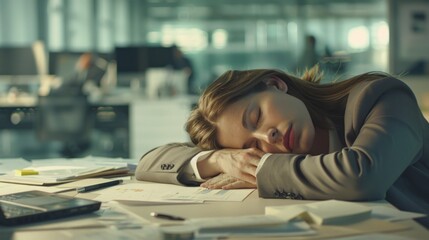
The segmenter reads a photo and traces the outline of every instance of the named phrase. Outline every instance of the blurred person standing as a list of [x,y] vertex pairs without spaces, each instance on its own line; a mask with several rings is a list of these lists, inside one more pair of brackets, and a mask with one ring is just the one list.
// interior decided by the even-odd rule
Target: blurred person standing
[[318,64],[321,58],[320,54],[317,52],[316,47],[316,40],[315,36],[311,35],[307,35],[305,39],[305,46],[302,54],[299,58],[297,63],[296,70],[299,72],[303,71],[307,68],[308,69],[312,68],[314,65]]
[[173,50],[173,54],[174,56],[172,68],[175,70],[184,70],[187,76],[187,94],[196,94],[196,92],[194,89],[194,83],[195,79],[194,77],[195,75],[193,66],[191,60],[183,54],[183,52],[175,45],[172,46]]

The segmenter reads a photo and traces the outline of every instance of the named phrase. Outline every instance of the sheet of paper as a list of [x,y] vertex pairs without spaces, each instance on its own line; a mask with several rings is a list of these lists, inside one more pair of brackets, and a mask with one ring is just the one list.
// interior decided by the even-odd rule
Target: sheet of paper
[[391,221],[397,221],[409,219],[412,219],[427,216],[425,215],[426,214],[403,211],[397,209],[392,207],[382,206],[376,206],[372,207],[372,212],[371,217],[374,218],[382,220]]
[[50,193],[57,193],[70,190],[74,188],[72,187],[62,187],[64,188],[54,187],[36,186],[30,185],[18,184],[4,183],[0,182],[0,195],[4,195],[9,194],[21,192],[35,190],[42,191]]
[[9,175],[4,175],[0,176],[0,182],[11,183],[21,184],[34,185],[43,186],[54,185],[62,183],[69,182],[70,181],[59,181],[55,178],[36,175],[22,176],[17,176],[11,175],[7,174]]
[[282,206],[269,206],[265,207],[265,214],[280,216],[286,219],[291,219],[295,217],[299,217],[310,223],[315,223],[319,225],[332,224],[343,224],[356,221],[361,221],[370,218],[372,209],[369,207],[358,203],[346,201],[334,200],[326,200],[305,204]]
[[[59,181],[67,180],[76,178],[97,173],[124,168],[125,167],[119,166],[77,166],[71,164],[67,165],[47,166],[32,166],[25,169],[35,170],[40,174],[36,175],[32,175],[31,177],[36,178],[40,177],[41,178],[51,179]],[[26,175],[22,177],[27,177]]]
[[[86,240],[130,240],[153,239],[161,239],[157,230],[153,228],[145,227],[141,229],[124,229],[126,230],[120,229],[121,230],[115,229],[103,229],[102,231],[98,230],[90,229],[82,229],[76,230],[62,231],[59,233],[64,234],[64,237],[68,237],[73,236],[73,239]],[[63,239],[70,239],[68,238],[60,238]],[[208,238],[204,240],[209,240]]]
[[207,191],[206,189],[199,187],[188,187],[169,184],[153,183],[141,182],[143,183],[134,183],[117,186],[92,192],[100,195],[94,199],[96,200],[105,202],[107,201],[118,200],[141,201],[178,202],[198,202],[215,200],[216,201],[243,201],[254,189],[236,190],[211,190]]
[[352,236],[345,237],[335,238],[335,240],[377,240],[415,240],[415,238],[400,236],[392,234],[385,234],[377,233],[375,234],[364,234],[360,235]]
[[9,159],[0,159],[0,175],[7,174],[11,174],[14,170],[19,169],[25,168],[30,166],[31,164],[31,162],[21,158],[13,158]]
[[302,222],[291,222],[278,225],[270,226],[256,227],[246,228],[248,227],[238,228],[216,229],[203,229],[197,232],[196,236],[200,238],[205,237],[205,238],[212,237],[217,237],[214,239],[218,239],[226,237],[244,237],[248,238],[267,237],[279,237],[296,236],[313,235],[317,233],[305,222],[301,221]]
[[185,224],[198,228],[198,232],[197,236],[214,237],[243,236],[249,237],[266,236],[276,237],[283,236],[294,236],[315,234],[316,233],[305,221],[296,221],[288,222],[276,216],[264,215],[249,215],[245,216],[224,217],[204,218],[197,218],[186,220]]
[[164,196],[169,199],[174,200],[193,200],[214,201],[235,201],[239,202],[244,200],[248,195],[254,191],[254,189],[237,189],[231,190],[213,189],[209,189],[198,187],[190,194],[186,194],[188,193],[181,194],[181,192],[173,192]]
[[220,217],[213,217],[193,218],[186,220],[184,224],[188,224],[199,227],[200,229],[205,228],[221,228],[244,227],[267,226],[276,225],[286,223],[283,219],[277,216],[269,215],[246,215],[244,216]]
[[62,158],[44,159],[32,160],[32,167],[49,166],[68,166],[73,165],[71,166],[92,167],[127,167],[131,169],[135,168],[139,161],[133,159],[115,158],[102,157],[94,156],[89,156],[81,158]]

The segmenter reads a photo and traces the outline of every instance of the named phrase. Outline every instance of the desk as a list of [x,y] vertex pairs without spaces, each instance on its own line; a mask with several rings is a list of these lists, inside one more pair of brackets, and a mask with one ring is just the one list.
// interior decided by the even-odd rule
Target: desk
[[[263,214],[265,206],[281,205],[307,203],[311,201],[275,199],[265,199],[259,198],[255,190],[251,195],[242,202],[210,202],[202,204],[170,205],[145,206],[137,205],[122,205],[123,208],[139,216],[148,220],[152,223],[166,223],[166,220],[161,220],[150,217],[150,212],[154,211],[165,212],[189,218],[194,217],[204,217],[239,216],[255,214]],[[64,240],[73,239],[81,233],[89,229],[75,229],[68,231],[62,230],[36,231],[18,231],[10,234],[8,239],[18,240],[29,239],[35,240],[40,239],[60,239]],[[399,222],[410,227],[406,230],[389,233],[384,233],[396,236],[402,236],[408,239],[429,239],[429,231],[412,220],[408,220]],[[320,239],[320,235],[313,235],[305,237],[269,238],[263,238],[276,240],[281,239]],[[90,230],[92,235],[96,236],[101,233],[105,234],[112,229],[96,228]],[[96,194],[88,193],[78,194],[79,197],[93,198]],[[387,205],[386,202],[367,203],[373,205]],[[74,195],[75,193],[69,191],[68,195]],[[325,230],[324,234],[328,238],[333,239],[327,235]],[[341,229],[334,229],[337,231],[341,231]],[[230,238],[233,239],[240,239],[238,238]],[[157,240],[152,238],[150,240]],[[262,238],[256,238],[259,240]]]
[[[93,145],[90,154],[95,155],[109,157],[140,158],[142,154],[167,142],[185,142],[189,141],[188,135],[183,127],[189,115],[190,110],[197,101],[198,96],[180,96],[158,99],[148,99],[139,92],[132,92],[128,89],[118,89],[110,94],[92,103],[95,120],[92,141]],[[35,97],[20,97],[16,99],[10,99],[0,96],[0,158],[23,157],[29,159],[51,158],[60,156],[46,156],[45,152],[49,152],[36,138],[35,128],[36,108],[37,103]]]
[[[103,156],[130,158],[130,131],[129,116],[131,99],[130,94],[123,93],[121,94],[112,94],[91,102],[91,116],[94,121],[94,126],[91,138],[91,148],[88,154]],[[33,96],[25,96],[14,99],[3,97],[0,98],[0,132],[5,134],[0,140],[1,146],[7,148],[8,144],[1,141],[12,141],[13,148],[1,150],[0,157],[6,158],[17,157],[21,157],[30,159],[39,158],[60,157],[53,155],[47,148],[47,143],[42,143],[37,140],[36,135],[35,127],[37,108],[37,97]]]
[[[171,223],[171,221],[158,219],[150,217],[150,212],[162,212],[186,218],[216,217],[235,216],[242,216],[256,214],[264,214],[265,210],[265,206],[269,206],[308,203],[313,201],[280,199],[264,199],[258,197],[257,191],[254,191],[251,195],[242,202],[210,202],[202,204],[196,204],[182,205],[179,207],[174,205],[152,206],[141,206],[123,205],[127,210],[147,219],[157,223]],[[409,220],[400,222],[410,227],[408,230],[400,231],[396,231],[392,234],[399,236],[409,237],[417,239],[429,239],[429,231],[417,223],[411,220]],[[381,202],[369,203],[367,205],[390,205],[382,200]],[[316,236],[306,238],[290,237],[284,239],[318,239],[318,237]],[[274,237],[266,239],[283,239]]]

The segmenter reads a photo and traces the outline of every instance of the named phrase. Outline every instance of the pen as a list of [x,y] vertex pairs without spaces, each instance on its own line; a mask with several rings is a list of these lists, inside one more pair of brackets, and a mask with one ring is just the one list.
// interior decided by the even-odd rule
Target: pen
[[150,214],[152,217],[156,217],[157,218],[171,220],[179,221],[183,221],[186,219],[181,217],[168,214],[159,213],[155,212],[151,212]]
[[103,188],[112,186],[121,184],[124,181],[122,180],[115,180],[111,181],[98,184],[88,186],[84,187],[78,188],[75,190],[79,193],[82,193],[91,191],[96,190]]

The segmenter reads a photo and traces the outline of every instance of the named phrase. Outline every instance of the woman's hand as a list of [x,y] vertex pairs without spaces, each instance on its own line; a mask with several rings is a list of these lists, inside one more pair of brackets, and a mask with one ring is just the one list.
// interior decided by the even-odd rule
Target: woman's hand
[[204,187],[210,189],[226,189],[224,190],[231,189],[241,189],[252,188],[256,188],[256,185],[248,182],[243,181],[226,174],[220,174],[203,183],[199,186]]
[[199,171],[202,178],[206,178],[218,175],[220,173],[225,173],[240,180],[244,181],[256,186],[256,169],[261,158],[265,153],[260,150],[252,148],[247,149],[223,149],[214,151],[205,161],[198,161],[198,167]]

